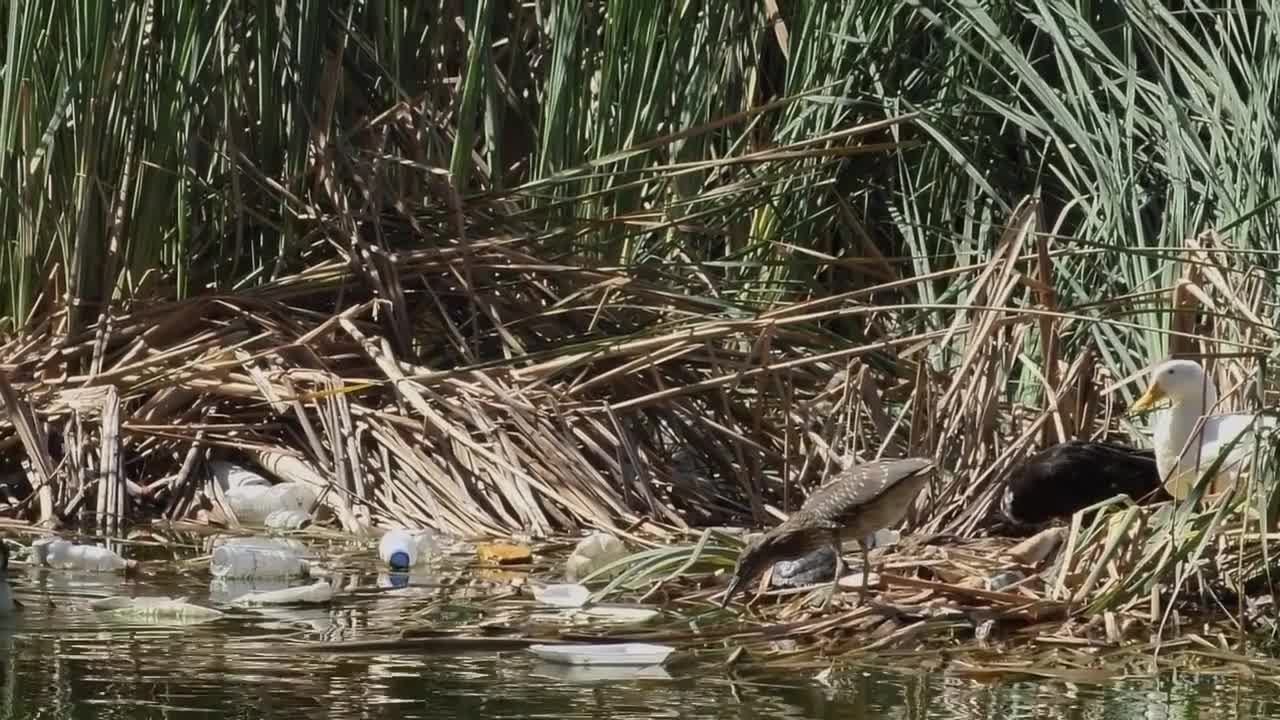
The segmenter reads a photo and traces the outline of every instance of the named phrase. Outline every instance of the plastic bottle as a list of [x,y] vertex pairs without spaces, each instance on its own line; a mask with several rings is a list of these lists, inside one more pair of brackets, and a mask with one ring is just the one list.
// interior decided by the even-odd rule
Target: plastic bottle
[[824,545],[795,560],[786,560],[775,563],[770,583],[771,587],[800,587],[816,583],[830,581],[835,567],[834,554],[830,547]]
[[268,517],[278,511],[291,511],[305,515],[314,503],[316,496],[315,492],[310,486],[298,483],[283,483],[276,485],[245,485],[231,488],[224,493],[227,502],[239,522],[250,524],[265,524]]
[[627,547],[617,538],[605,532],[596,532],[581,540],[566,561],[564,574],[567,581],[576,582],[598,570],[628,555]]
[[265,517],[263,524],[266,528],[274,530],[293,530],[302,528],[310,523],[311,518],[306,512],[297,510],[279,509],[272,512]]
[[270,480],[257,472],[231,462],[218,460],[209,462],[208,467],[211,477],[225,493],[229,489],[253,486],[271,486]]
[[89,545],[78,545],[61,538],[40,538],[31,544],[34,556],[40,564],[57,569],[99,572],[111,572],[126,569],[130,563],[114,552],[104,547]]
[[282,539],[256,538],[233,538],[217,544],[213,550],[210,562],[210,573],[218,578],[258,578],[306,576],[309,572],[308,563],[300,557],[304,548],[299,543]]
[[397,528],[389,531],[383,536],[379,544],[379,557],[394,570],[406,570],[427,559],[435,546],[434,535],[428,530],[413,532]]
[[249,593],[234,599],[231,604],[241,606],[264,605],[320,604],[327,603],[333,598],[334,592],[333,586],[325,580],[319,580],[309,585],[285,588],[269,591]]
[[215,577],[210,579],[209,594],[210,601],[215,604],[229,604],[236,599],[247,594],[280,590],[290,588],[290,580],[286,578],[223,578]]

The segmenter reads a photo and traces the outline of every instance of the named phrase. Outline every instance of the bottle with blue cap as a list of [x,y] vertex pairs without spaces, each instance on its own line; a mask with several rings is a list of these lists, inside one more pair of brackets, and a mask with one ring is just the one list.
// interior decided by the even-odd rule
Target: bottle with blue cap
[[433,545],[433,539],[430,531],[411,532],[407,530],[398,528],[388,531],[382,538],[379,545],[379,556],[394,571],[405,571],[423,561],[431,552]]

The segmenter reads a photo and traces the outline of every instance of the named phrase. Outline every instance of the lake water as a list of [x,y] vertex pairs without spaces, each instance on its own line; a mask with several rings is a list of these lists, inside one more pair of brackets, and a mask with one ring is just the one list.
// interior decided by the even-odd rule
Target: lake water
[[742,679],[722,668],[674,668],[655,677],[587,677],[533,658],[522,650],[476,652],[463,655],[385,654],[318,654],[299,649],[304,642],[369,638],[440,609],[435,587],[379,588],[375,573],[341,579],[347,593],[329,608],[242,612],[209,623],[179,627],[109,621],[87,609],[87,599],[112,595],[187,595],[197,602],[210,600],[210,583],[198,572],[139,580],[16,567],[11,577],[27,611],[0,622],[0,718],[142,718],[159,717],[300,718],[664,718],[1120,718],[1125,719],[1270,717],[1280,715],[1274,681],[1230,675],[1162,675],[1122,678],[1100,685],[1028,680],[978,681],[941,670],[927,673],[851,667],[819,680],[811,672]]

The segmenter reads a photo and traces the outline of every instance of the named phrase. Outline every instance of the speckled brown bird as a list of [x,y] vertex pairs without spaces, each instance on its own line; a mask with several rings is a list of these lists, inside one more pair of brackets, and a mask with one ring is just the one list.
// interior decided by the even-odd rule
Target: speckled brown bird
[[736,593],[755,579],[776,562],[796,559],[823,545],[829,545],[835,552],[836,573],[833,582],[832,594],[839,574],[840,546],[843,539],[856,539],[863,553],[864,568],[862,593],[866,592],[870,571],[869,552],[864,538],[879,529],[895,524],[904,517],[915,497],[933,475],[934,462],[924,458],[878,460],[850,467],[810,495],[801,508],[784,522],[748,544],[739,557],[732,577],[720,605],[725,608]]

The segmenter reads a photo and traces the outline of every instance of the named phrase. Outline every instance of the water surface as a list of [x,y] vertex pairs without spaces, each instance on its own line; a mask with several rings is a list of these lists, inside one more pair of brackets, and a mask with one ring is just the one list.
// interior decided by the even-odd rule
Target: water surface
[[214,622],[184,627],[110,621],[86,608],[88,599],[110,595],[184,595],[206,604],[235,589],[211,587],[206,575],[194,572],[136,579],[27,568],[14,572],[14,585],[28,609],[16,618],[0,620],[0,718],[148,718],[152,717],[315,718],[653,718],[1100,718],[1136,719],[1269,717],[1280,715],[1274,682],[1226,675],[1165,675],[1119,678],[1102,685],[1016,679],[980,683],[942,669],[926,673],[884,667],[847,669],[823,678],[795,673],[743,680],[725,669],[677,666],[631,678],[626,670],[593,674],[543,662],[522,651],[445,654],[320,654],[301,650],[301,643],[387,636],[388,630],[440,616],[439,579],[415,576],[408,586],[394,589],[374,572],[336,576],[345,594],[329,608],[238,611]]

